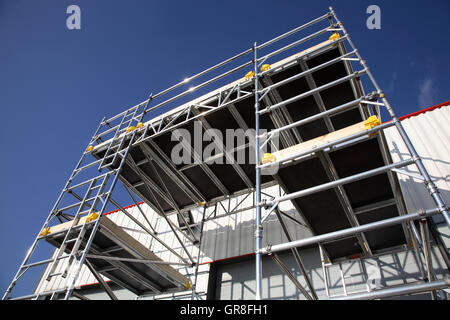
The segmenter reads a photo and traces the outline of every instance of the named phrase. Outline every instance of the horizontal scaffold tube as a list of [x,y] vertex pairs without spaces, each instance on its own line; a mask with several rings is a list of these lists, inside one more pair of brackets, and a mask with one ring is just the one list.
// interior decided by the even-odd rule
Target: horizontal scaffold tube
[[360,233],[374,230],[391,226],[418,219],[432,216],[438,214],[440,211],[438,207],[434,209],[431,209],[420,212],[413,213],[391,218],[366,224],[359,226],[320,235],[271,246],[261,249],[261,254],[265,254],[283,251],[286,250],[297,247],[303,247],[315,244],[327,242],[340,239]]
[[258,59],[258,61],[264,61],[272,57],[292,48],[321,35],[327,32],[329,32],[330,27],[327,27],[314,33],[308,36],[303,38],[283,47],[268,54]]
[[258,51],[259,50],[269,45],[285,38],[308,27],[330,17],[332,12],[328,12],[328,13],[311,21],[293,29],[275,38],[257,46]]
[[386,172],[395,168],[403,167],[414,163],[416,161],[413,159],[408,159],[395,163],[377,168],[364,172],[340,179],[309,188],[288,194],[284,196],[279,197],[265,203],[261,203],[262,206],[268,207],[278,203],[302,197],[318,192],[333,188],[337,186],[342,185],[373,176]]
[[194,92],[201,88],[214,82],[237,71],[246,67],[252,65],[252,61],[249,61],[236,67],[230,70],[211,79],[197,85],[179,94],[160,103],[144,111],[144,113],[147,113],[157,109],[186,95]]
[[87,257],[88,258],[105,260],[120,261],[131,262],[149,264],[173,265],[191,266],[190,265],[189,263],[172,262],[166,261],[151,260],[139,259],[121,257],[107,256],[102,255],[88,254]]
[[450,280],[447,275],[447,277],[441,280],[434,281],[425,283],[405,285],[393,288],[378,290],[370,292],[346,296],[333,299],[331,300],[365,300],[385,298],[398,296],[431,291],[442,289],[450,287]]
[[295,154],[278,159],[274,162],[270,162],[259,166],[260,168],[264,168],[271,167],[277,164],[296,159],[306,155],[330,148],[345,142],[359,138],[364,136],[369,135],[395,125],[393,122],[388,122],[367,130],[333,141],[321,145],[301,152],[297,154]]
[[298,121],[292,123],[282,127],[274,129],[267,133],[267,132],[260,136],[261,139],[267,136],[272,136],[280,132],[297,127],[316,120],[319,119],[342,112],[348,109],[355,107],[364,101],[364,99],[367,99],[367,96],[366,96],[352,101],[323,112]]
[[189,82],[214,70],[222,66],[243,56],[247,54],[252,52],[254,50],[250,48],[236,55],[217,64],[205,70],[200,72],[195,75],[188,78],[156,94],[152,97],[153,99],[158,97]]
[[56,290],[45,292],[34,294],[22,296],[10,299],[11,300],[28,300],[36,298],[54,295],[64,293],[68,290],[66,289],[59,289],[57,290]]
[[[353,51],[345,54],[344,54],[334,59],[328,61],[324,63],[309,69],[290,77],[283,80],[275,83],[262,89],[262,90],[259,92],[264,93],[268,91],[284,85],[298,79],[313,73],[343,60],[344,59],[356,54],[356,50]],[[270,71],[270,69],[266,71],[266,72]]]
[[311,90],[298,95],[276,104],[263,109],[258,112],[260,114],[264,114],[276,109],[302,99],[311,95],[315,93],[329,88],[334,86],[345,82],[361,76],[366,73],[366,69],[363,69],[341,78],[333,81]]
[[[250,48],[231,57],[225,60],[177,83],[174,85],[155,94],[150,98],[105,121],[107,123],[116,119],[134,108],[144,105],[150,101],[150,99],[155,99],[182,86],[187,84],[196,79],[227,64],[252,52],[255,48]],[[332,12],[329,12],[324,15],[305,24],[289,31],[258,46],[258,50],[277,42],[287,37],[330,17]],[[194,91],[199,88],[205,85],[215,81],[235,71],[252,64],[254,62],[250,61],[230,71],[226,72],[211,80],[207,81],[200,85],[188,90],[149,109],[143,112],[147,113],[183,96]],[[327,31],[332,31],[328,27],[305,39],[302,39],[292,44],[287,49],[286,47],[270,53],[270,56],[275,55],[292,47],[304,42],[309,39],[324,33]],[[265,57],[267,60],[268,56]]]

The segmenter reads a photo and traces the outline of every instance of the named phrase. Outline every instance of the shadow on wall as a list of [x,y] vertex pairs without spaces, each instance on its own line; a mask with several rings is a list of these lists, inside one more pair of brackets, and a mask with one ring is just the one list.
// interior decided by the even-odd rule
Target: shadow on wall
[[[232,214],[227,217],[208,221],[203,232],[202,249],[202,253],[205,258],[203,261],[213,261],[250,254],[254,252],[255,248],[254,231],[255,233],[255,222],[254,220],[255,210],[250,210],[236,214]],[[263,229],[263,246],[270,244],[278,244],[288,241],[281,228],[276,216],[273,212],[272,215],[265,221]],[[283,218],[293,239],[300,239],[310,237],[312,234],[307,227],[294,222],[286,217]],[[300,216],[296,213],[295,209],[290,209],[283,212],[301,223],[304,223]]]
[[[397,174],[399,179],[400,184],[408,209],[415,211],[421,208],[429,209],[436,207],[424,183],[417,179],[403,174]],[[431,178],[438,188],[444,200],[449,207],[450,205],[450,190],[446,188],[442,186],[450,186],[450,171],[443,170],[442,165],[450,167],[450,162],[444,160],[421,156]],[[398,145],[395,141],[392,141],[393,149],[389,150],[392,154],[397,156],[400,162],[411,158],[410,154],[401,151]],[[400,169],[407,173],[418,175],[418,170],[415,165],[411,165]],[[432,172],[437,170],[443,175],[433,175]],[[435,168],[431,168],[431,166],[435,166]]]
[[[369,287],[373,290],[382,289],[388,286],[396,286],[416,282],[422,280],[420,272],[417,266],[417,260],[413,251],[409,251],[389,254],[375,259],[357,259],[335,264],[325,269],[328,280],[329,297],[326,290],[324,273],[323,272],[318,249],[314,248],[307,248],[300,251],[308,276],[311,280],[319,299],[342,296],[346,291],[348,295],[361,292],[367,292]],[[234,300],[249,299],[255,299],[255,267],[254,256],[250,256],[226,261],[213,263],[211,267],[209,288],[208,299],[230,299]],[[296,288],[290,280],[269,257],[265,256],[263,260],[263,299],[284,300],[294,300],[305,299],[301,292]],[[292,255],[290,252],[279,253],[279,257],[301,284],[309,291]],[[438,251],[433,249],[433,258],[436,275],[440,278],[447,273],[440,260]],[[394,299],[430,299],[430,294],[420,294],[403,297],[399,297]],[[374,268],[378,270],[379,278],[369,279],[370,273]],[[344,288],[342,279],[346,279]]]

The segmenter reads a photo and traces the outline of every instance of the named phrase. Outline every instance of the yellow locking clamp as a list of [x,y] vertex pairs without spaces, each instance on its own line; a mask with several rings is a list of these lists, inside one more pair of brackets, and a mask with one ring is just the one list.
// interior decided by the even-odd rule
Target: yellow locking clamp
[[41,236],[45,236],[51,233],[50,230],[50,228],[44,228],[39,235]]
[[131,126],[126,129],[126,134],[127,134],[135,130],[136,128],[133,126]]
[[97,219],[99,215],[98,212],[93,212],[89,214],[86,218],[85,223],[87,223],[93,221]]
[[262,72],[266,71],[272,68],[271,67],[269,64],[264,64],[263,66],[262,64],[261,71]]
[[249,71],[245,76],[245,80],[248,80],[254,77],[255,76],[255,72],[253,71]]
[[274,162],[276,159],[276,157],[270,153],[265,153],[262,158],[261,161],[262,164],[271,163],[269,162]]
[[340,35],[339,33],[334,33],[329,37],[329,41],[334,41],[342,37]]
[[368,130],[372,128],[381,124],[381,119],[375,115],[370,117],[364,122],[364,127],[367,131]]

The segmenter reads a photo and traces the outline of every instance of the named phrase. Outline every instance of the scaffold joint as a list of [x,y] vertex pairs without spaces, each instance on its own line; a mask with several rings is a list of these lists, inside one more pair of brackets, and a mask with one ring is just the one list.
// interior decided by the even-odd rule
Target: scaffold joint
[[86,218],[85,222],[87,223],[89,222],[97,219],[99,215],[98,212],[93,212],[89,214]]
[[50,230],[50,228],[44,228],[39,235],[41,236],[45,236],[51,233]]
[[420,160],[420,156],[416,155],[413,155],[415,156],[412,156],[413,161],[416,162]]
[[422,208],[420,208],[417,212],[419,216],[420,220],[426,219],[426,210],[425,210]]
[[264,208],[267,208],[267,200],[266,199],[262,199],[260,203],[260,206]]
[[254,77],[255,76],[255,72],[253,71],[249,71],[245,76],[245,80],[248,80]]
[[340,34],[335,32],[336,33],[334,33],[329,37],[329,41],[334,41],[340,38],[341,37]]
[[267,71],[267,70],[271,69],[271,68],[270,64],[263,64],[261,68],[261,72]]
[[261,161],[262,164],[271,163],[269,162],[274,162],[276,161],[276,157],[273,154],[269,153],[265,153],[262,158]]
[[368,130],[372,128],[381,124],[381,119],[375,115],[370,117],[364,122],[364,127],[367,131]]
[[126,129],[126,134],[127,134],[135,130],[136,128],[133,126],[131,126]]

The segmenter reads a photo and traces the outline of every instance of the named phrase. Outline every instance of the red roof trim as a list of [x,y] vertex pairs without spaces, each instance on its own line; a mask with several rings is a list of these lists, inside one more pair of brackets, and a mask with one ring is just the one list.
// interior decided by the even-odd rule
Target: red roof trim
[[402,120],[419,115],[445,106],[450,106],[450,101],[448,101],[431,107],[426,108],[410,114],[400,117],[399,116],[399,120]]
[[[117,210],[114,210],[104,213],[104,216],[117,212],[122,211],[119,209],[115,209]],[[128,209],[133,207],[136,206],[136,204],[131,204],[132,205],[129,205],[122,208],[124,209]],[[137,204],[138,205],[140,205],[144,203],[144,201],[142,201],[138,203]]]
[[[92,282],[94,283],[82,284],[79,286],[80,288],[83,287],[88,287],[97,285],[101,284],[98,282]],[[113,283],[113,281],[111,280],[105,280],[106,283]]]

